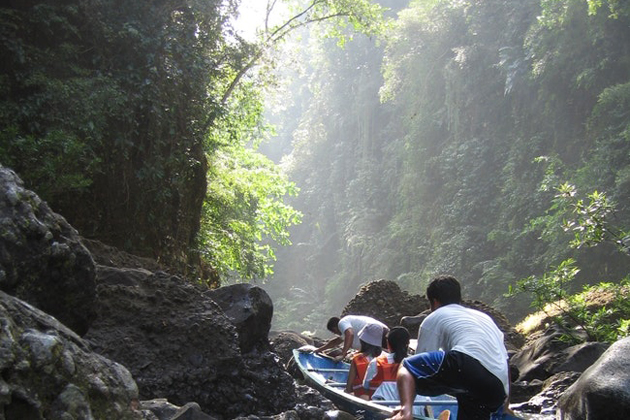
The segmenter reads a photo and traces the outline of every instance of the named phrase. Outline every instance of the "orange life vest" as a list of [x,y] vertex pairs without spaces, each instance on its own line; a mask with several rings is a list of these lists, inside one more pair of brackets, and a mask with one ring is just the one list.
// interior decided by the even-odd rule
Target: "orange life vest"
[[375,376],[369,381],[369,388],[372,393],[376,390],[381,383],[385,381],[396,381],[397,372],[399,367],[399,363],[392,362],[390,363],[387,355],[383,355],[376,358],[377,368],[377,372]]
[[358,353],[353,357],[352,362],[355,366],[356,370],[356,375],[353,382],[352,387],[353,392],[356,396],[367,395],[371,396],[375,390],[369,389],[365,389],[363,386],[363,380],[365,376],[370,359],[363,353]]

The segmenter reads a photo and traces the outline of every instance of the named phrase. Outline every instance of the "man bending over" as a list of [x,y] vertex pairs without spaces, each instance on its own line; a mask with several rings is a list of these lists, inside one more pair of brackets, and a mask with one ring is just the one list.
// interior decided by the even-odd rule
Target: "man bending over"
[[452,276],[441,276],[432,280],[427,289],[426,294],[430,303],[431,313],[420,326],[416,354],[403,360],[397,375],[397,385],[401,403],[401,410],[391,419],[400,420],[411,420],[413,402],[416,394],[434,396],[445,394],[455,395],[458,402],[458,420],[477,419],[489,419],[492,413],[503,406],[509,393],[509,380],[507,352],[503,340],[503,334],[489,316],[479,311],[461,306],[461,288],[459,282]]

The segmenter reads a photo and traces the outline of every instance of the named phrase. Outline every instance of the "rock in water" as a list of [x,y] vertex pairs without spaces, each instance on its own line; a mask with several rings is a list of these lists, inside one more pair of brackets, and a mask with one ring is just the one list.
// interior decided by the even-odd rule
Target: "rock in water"
[[580,377],[559,399],[558,406],[563,420],[593,420],[617,418],[624,413],[630,413],[630,336],[615,343],[588,369]]

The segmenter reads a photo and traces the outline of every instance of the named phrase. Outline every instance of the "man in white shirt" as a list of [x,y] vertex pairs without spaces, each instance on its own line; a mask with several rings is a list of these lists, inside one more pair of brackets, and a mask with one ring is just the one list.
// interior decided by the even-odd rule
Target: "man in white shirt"
[[458,401],[458,420],[471,419],[489,419],[492,413],[504,405],[509,394],[509,380],[507,352],[503,340],[503,334],[489,316],[481,312],[461,306],[461,288],[459,282],[451,276],[441,276],[432,280],[427,289],[427,295],[431,308],[431,313],[420,326],[416,351],[416,355],[403,360],[397,376],[397,385],[401,401],[401,410],[392,418],[398,420],[411,420],[413,400],[416,394],[434,396],[444,394],[454,395]]
[[337,356],[335,360],[343,360],[350,349],[361,350],[361,345],[358,336],[359,331],[368,324],[378,324],[383,330],[383,342],[386,347],[386,338],[389,328],[383,323],[371,317],[358,315],[348,315],[341,318],[335,317],[331,317],[327,324],[327,329],[338,336],[333,338],[322,346],[313,351],[318,353],[328,349],[333,348],[343,343],[341,355]]

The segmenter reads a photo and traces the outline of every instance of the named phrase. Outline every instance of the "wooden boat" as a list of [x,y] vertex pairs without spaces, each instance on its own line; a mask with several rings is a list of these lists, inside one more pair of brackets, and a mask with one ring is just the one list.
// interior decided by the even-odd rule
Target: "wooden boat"
[[[368,401],[344,392],[350,365],[343,362],[337,362],[333,359],[320,354],[294,349],[293,357],[307,384],[318,391],[340,409],[354,415],[363,420],[382,420],[393,416],[395,407],[399,406],[399,400],[380,401]],[[418,420],[427,420],[437,418],[443,419],[448,417],[445,413],[438,417],[444,410],[449,410],[451,414],[451,419],[456,418],[457,406],[456,400],[450,396],[432,397],[429,401],[418,402],[423,406],[432,407],[429,411],[434,413],[436,417],[430,417],[425,414],[414,414],[414,418]]]

